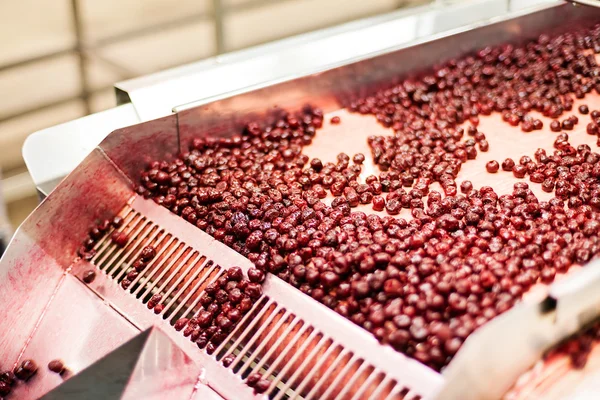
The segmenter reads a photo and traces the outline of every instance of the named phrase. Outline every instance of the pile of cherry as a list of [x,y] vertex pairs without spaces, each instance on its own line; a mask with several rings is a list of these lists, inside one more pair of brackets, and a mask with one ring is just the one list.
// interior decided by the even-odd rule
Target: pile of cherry
[[[553,131],[569,130],[583,118],[589,119],[587,133],[597,135],[600,113],[581,108],[580,117],[564,115],[577,99],[594,90],[600,93],[600,70],[592,53],[600,53],[600,27],[551,37],[544,35],[522,46],[506,45],[486,48],[470,56],[450,61],[418,79],[409,80],[349,104],[350,111],[374,115],[380,123],[394,131],[392,136],[370,137],[368,142],[380,173],[358,181],[364,156],[339,154],[335,163],[311,159],[302,152],[323,124],[323,112],[310,106],[295,114],[284,114],[272,124],[250,123],[242,133],[228,138],[196,138],[189,151],[173,161],[155,161],[144,171],[137,192],[174,212],[251,260],[259,270],[274,274],[372,333],[377,339],[435,369],[443,368],[475,329],[509,308],[536,282],[548,283],[574,264],[586,264],[599,250],[600,156],[586,145],[573,148],[566,133],[557,134],[552,155],[540,148],[534,156],[503,160],[501,167],[555,195],[550,201],[539,201],[524,179],[515,185],[511,194],[499,195],[490,187],[475,188],[467,181],[458,188],[455,180],[462,166],[490,148],[484,133],[478,131],[479,116],[500,113],[507,125],[520,126],[525,133],[543,127],[542,121],[529,115],[533,110],[558,121],[551,126]],[[353,211],[361,202],[387,212],[387,216]],[[410,209],[411,219],[393,217],[403,209]],[[487,164],[488,172],[497,173],[501,163]],[[439,183],[444,193],[431,189],[434,182]],[[329,206],[324,199],[329,194],[336,196]]]

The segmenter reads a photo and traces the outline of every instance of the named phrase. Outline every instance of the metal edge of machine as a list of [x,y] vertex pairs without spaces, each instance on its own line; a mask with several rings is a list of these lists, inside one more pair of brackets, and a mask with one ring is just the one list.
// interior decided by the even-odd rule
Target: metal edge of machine
[[[94,157],[101,159],[101,163],[116,167],[127,176],[113,177],[114,180],[122,182],[124,193],[129,192],[124,188],[136,181],[139,167],[149,160],[141,156],[146,152],[131,150],[143,148],[156,137],[171,143],[169,152],[162,148],[153,157],[167,157],[173,154],[173,143],[180,144],[191,135],[208,132],[224,134],[237,126],[255,111],[259,112],[273,102],[273,97],[267,94],[282,91],[281,85],[298,89],[298,84],[306,86],[292,99],[288,97],[284,106],[290,105],[293,99],[298,107],[306,98],[317,98],[328,107],[339,106],[340,96],[346,96],[361,85],[376,87],[385,76],[381,74],[368,76],[375,79],[331,91],[332,85],[321,86],[308,80],[334,78],[331,82],[365,72],[365,63],[377,68],[380,72],[398,74],[398,70],[382,69],[393,57],[400,57],[402,52],[417,51],[431,55],[429,61],[434,61],[428,46],[445,46],[453,52],[464,52],[482,46],[480,41],[470,42],[470,49],[460,46],[453,48],[441,40],[458,40],[465,46],[465,35],[474,39],[482,39],[482,29],[493,35],[496,42],[529,37],[541,26],[545,28],[559,17],[564,22],[566,6],[544,8],[533,14],[527,13],[477,28],[469,30],[431,42],[417,43],[415,47],[399,49],[354,63],[352,71],[339,71],[348,65],[273,86],[261,88],[258,92],[239,93],[233,98],[225,98],[193,108],[182,110],[174,116],[115,131],[107,138],[87,161],[94,164]],[[79,184],[86,169],[81,165],[56,189],[28,219],[9,247],[8,256],[2,259],[1,279],[6,282],[8,278],[12,282],[6,293],[5,304],[16,304],[15,298],[35,288],[34,284],[39,280],[31,280],[26,287],[20,287],[7,275],[22,274],[25,263],[37,263],[41,258],[50,264],[65,265],[66,260],[72,256],[77,239],[99,212],[105,213],[116,205],[108,206],[103,202],[115,193],[102,193],[102,180],[85,187],[79,187],[79,197],[71,191]],[[43,314],[45,304],[42,300],[37,309],[27,310],[30,315],[28,323],[35,325],[36,315]],[[5,315],[8,323],[20,324],[19,317]],[[67,229],[58,237],[51,236],[57,227]],[[248,108],[234,109],[249,102],[253,104],[254,110]],[[402,65],[408,72],[414,69],[415,65]],[[105,177],[93,170],[92,178]],[[78,223],[73,227],[67,226],[76,219]],[[41,271],[34,271],[38,278],[43,275]],[[79,203],[84,200],[88,203],[84,208]],[[262,98],[261,102],[255,103],[256,96]],[[329,89],[329,93],[324,95],[323,88]],[[577,15],[579,11],[566,11]],[[169,137],[165,138],[165,129]],[[138,134],[144,130],[147,134]],[[90,194],[94,201],[90,201]]]

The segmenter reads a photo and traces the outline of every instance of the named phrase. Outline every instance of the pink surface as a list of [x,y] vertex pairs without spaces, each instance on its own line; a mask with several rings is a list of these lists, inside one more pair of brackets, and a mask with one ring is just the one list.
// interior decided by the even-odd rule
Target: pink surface
[[133,195],[132,189],[121,175],[99,150],[95,150],[51,193],[25,221],[21,227],[22,231],[32,237],[40,247],[56,260],[65,269],[77,255],[77,250],[86,236],[89,229],[96,224],[97,219],[113,218]]
[[12,369],[40,318],[48,302],[63,276],[63,270],[29,237],[19,229],[2,259],[0,271],[0,284],[2,288],[0,292],[0,321],[0,366],[1,370]]
[[119,129],[111,133],[99,146],[106,154],[125,174],[133,184],[138,185],[140,174],[151,161],[170,159],[179,152],[179,146],[176,114],[165,117],[148,122]]
[[[16,384],[10,398],[27,399],[35,399],[57,386],[70,376],[84,369],[100,358],[132,337],[140,331],[112,309],[74,277],[66,274],[44,315],[21,359],[32,359],[38,364],[38,372],[26,383]],[[53,359],[61,359],[69,371],[62,376],[48,370],[47,365]]]

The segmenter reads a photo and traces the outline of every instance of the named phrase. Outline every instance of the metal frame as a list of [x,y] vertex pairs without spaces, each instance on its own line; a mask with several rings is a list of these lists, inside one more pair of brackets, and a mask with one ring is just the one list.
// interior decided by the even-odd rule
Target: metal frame
[[[19,351],[20,340],[26,340],[27,328],[39,326],[37,317],[46,311],[45,295],[53,301],[52,282],[63,282],[62,269],[70,265],[80,239],[94,219],[113,215],[132,199],[132,182],[137,182],[141,167],[147,163],[146,155],[156,160],[167,158],[185,148],[186,139],[194,135],[230,135],[248,118],[261,113],[274,104],[293,109],[304,105],[306,99],[329,110],[337,109],[350,97],[377,89],[392,77],[413,72],[417,68],[424,68],[444,58],[458,56],[483,46],[508,41],[516,42],[529,39],[549,30],[570,28],[568,24],[586,23],[600,18],[600,10],[579,9],[566,5],[539,8],[533,12],[521,12],[478,23],[354,59],[279,81],[209,99],[169,116],[112,132],[88,158],[72,172],[23,224],[2,261],[0,278],[15,276],[25,279],[12,279],[0,296],[7,306],[0,312],[6,330],[13,325],[21,328],[14,333],[15,339],[0,335],[0,355],[12,360]],[[551,287],[555,306],[553,310],[558,312],[558,324],[548,324],[548,330],[555,330],[544,346],[575,330],[582,306],[590,306],[576,301],[575,295],[592,289],[590,279],[578,279],[583,287],[566,280]],[[479,387],[488,391],[502,389],[512,377],[509,373],[501,376],[459,375],[459,380],[480,379]],[[548,316],[548,308],[538,308],[529,313],[531,323],[541,327],[534,318]],[[495,344],[505,340],[492,322],[482,329],[497,339]],[[523,360],[515,361],[514,354],[508,354],[511,358],[510,368],[512,373],[524,366]],[[472,369],[495,362],[492,356],[470,365]],[[25,302],[16,293],[35,293],[34,297],[27,300],[27,309],[22,309]],[[217,262],[236,256],[234,251],[223,251]],[[482,394],[474,390],[466,396],[448,396],[443,399],[476,397]],[[112,290],[98,281],[98,292]],[[151,319],[153,315],[145,310],[139,317]],[[459,357],[449,367],[460,365]],[[115,307],[116,310],[133,311],[124,307]],[[452,381],[446,372],[443,380]],[[584,274],[595,269],[582,269]],[[479,341],[476,334],[471,343]]]

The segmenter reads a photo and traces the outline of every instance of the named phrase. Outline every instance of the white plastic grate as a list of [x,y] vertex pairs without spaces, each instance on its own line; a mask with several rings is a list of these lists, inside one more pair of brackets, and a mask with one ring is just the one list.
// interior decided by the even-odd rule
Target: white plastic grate
[[[425,367],[384,346],[377,344],[369,334],[275,277],[269,276],[264,285],[264,293],[211,354],[215,362],[222,363],[224,357],[234,358],[227,368],[242,380],[255,373],[272,382],[265,393],[272,400],[299,399],[357,400],[362,399],[405,399],[416,400],[425,396],[413,388],[409,380],[400,381],[397,377],[403,373],[386,367],[402,368],[402,363],[440,376]],[[207,243],[214,246],[214,240],[196,228],[194,236],[174,231],[172,224],[155,223],[163,218],[176,218],[179,224],[188,224],[160,207],[149,207],[146,200],[138,200],[120,212],[125,222],[118,230],[128,235],[128,244],[121,249],[112,242],[113,228],[95,245],[96,254],[91,262],[119,284],[124,280],[145,246],[155,247],[156,255],[125,290],[146,305],[153,296],[160,295],[159,303],[164,307],[156,313],[172,325],[182,317],[191,318],[202,309],[199,300],[206,286],[220,277],[229,265],[221,266],[217,260],[211,259],[203,245]],[[143,205],[142,212],[136,210],[136,205]],[[164,225],[171,226],[170,232],[165,229]]]

